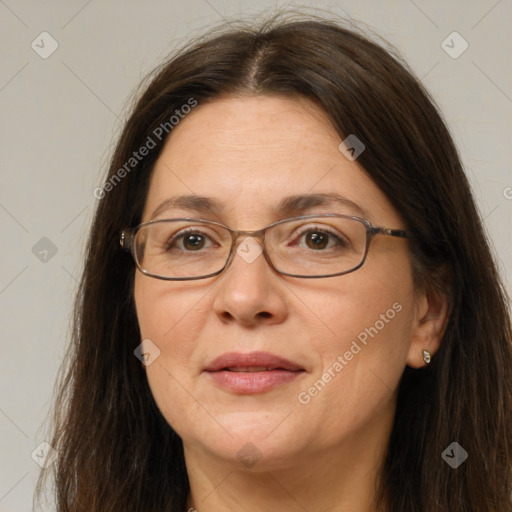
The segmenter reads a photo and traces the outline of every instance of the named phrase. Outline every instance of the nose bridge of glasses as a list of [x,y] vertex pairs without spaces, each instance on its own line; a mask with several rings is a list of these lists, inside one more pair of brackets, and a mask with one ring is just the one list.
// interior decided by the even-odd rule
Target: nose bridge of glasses
[[264,238],[268,227],[262,228],[262,229],[250,231],[252,230],[229,230],[231,235],[232,241],[232,245],[233,249],[237,247],[246,237],[257,238],[264,242]]
[[[228,227],[227,230],[231,236],[231,247],[226,260],[223,270],[225,271],[229,269],[233,263],[236,253],[247,263],[252,263],[254,260],[256,255],[260,253],[263,254],[264,258],[273,269],[273,264],[269,261],[264,244],[264,238],[267,228],[268,227],[257,230],[234,230]],[[248,237],[261,239],[261,246],[256,253],[254,248],[249,248],[245,251],[240,252],[241,246]],[[242,253],[248,252],[246,256]]]

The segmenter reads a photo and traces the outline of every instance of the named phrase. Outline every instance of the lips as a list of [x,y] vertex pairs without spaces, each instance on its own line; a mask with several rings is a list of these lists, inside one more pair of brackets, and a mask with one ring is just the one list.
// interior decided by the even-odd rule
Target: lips
[[269,371],[275,370],[298,371],[305,370],[301,366],[282,357],[265,352],[239,353],[231,352],[233,353],[227,353],[213,360],[205,369],[205,371],[213,372],[222,370],[242,372]]
[[212,379],[213,383],[224,390],[236,394],[253,394],[266,392],[290,382],[302,375],[306,371],[300,365],[278,356],[265,352],[244,353],[227,353],[213,360],[204,370],[207,376]]
[[258,367],[249,367],[238,366],[234,367],[224,368],[228,371],[241,372],[252,372],[271,371],[276,369],[278,368],[260,366]]

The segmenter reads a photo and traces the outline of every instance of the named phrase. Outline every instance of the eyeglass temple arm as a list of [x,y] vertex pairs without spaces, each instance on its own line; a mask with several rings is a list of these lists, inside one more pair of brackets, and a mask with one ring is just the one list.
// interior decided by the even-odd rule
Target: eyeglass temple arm
[[132,247],[134,235],[133,230],[128,228],[122,230],[120,236],[119,242],[121,247],[124,251],[130,251]]
[[415,238],[415,236],[410,232],[406,230],[377,227],[372,227],[372,234],[380,234],[397,237],[404,238]]

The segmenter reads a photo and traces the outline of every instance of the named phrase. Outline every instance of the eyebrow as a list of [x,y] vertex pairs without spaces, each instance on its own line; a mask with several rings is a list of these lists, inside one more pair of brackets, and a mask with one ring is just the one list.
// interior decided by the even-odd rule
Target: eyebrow
[[[356,203],[345,197],[335,193],[315,193],[311,194],[294,195],[282,198],[273,211],[280,219],[302,214],[316,207],[320,207],[341,206],[345,208],[349,208],[365,218],[369,216],[367,211]],[[211,197],[192,195],[183,195],[170,197],[161,203],[152,213],[151,219],[154,219],[163,213],[170,210],[179,209],[191,211],[202,215],[209,213],[219,216],[226,207],[226,204],[219,200]]]

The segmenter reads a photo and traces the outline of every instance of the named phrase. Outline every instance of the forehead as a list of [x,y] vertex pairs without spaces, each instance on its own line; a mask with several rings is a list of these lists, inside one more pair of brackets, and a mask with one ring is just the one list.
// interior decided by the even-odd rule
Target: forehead
[[148,219],[161,204],[178,195],[214,197],[222,204],[222,211],[216,212],[225,221],[251,219],[258,223],[279,220],[268,216],[276,212],[276,205],[286,197],[308,194],[336,194],[360,206],[361,210],[369,212],[369,221],[395,214],[388,200],[357,162],[348,160],[339,149],[341,138],[322,111],[305,99],[276,96],[245,96],[241,97],[227,97],[199,105],[173,129],[154,168],[144,214],[144,221]]

